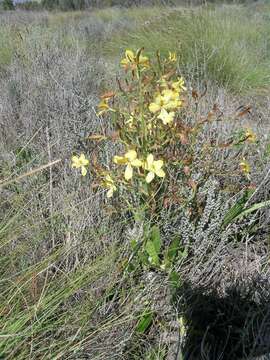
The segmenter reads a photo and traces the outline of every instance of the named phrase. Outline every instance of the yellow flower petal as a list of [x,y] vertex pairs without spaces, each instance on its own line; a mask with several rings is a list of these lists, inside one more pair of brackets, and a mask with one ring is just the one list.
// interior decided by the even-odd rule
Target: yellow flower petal
[[86,166],[89,164],[89,160],[87,159],[86,158],[84,154],[81,154],[80,157],[76,156],[73,156],[72,159],[72,167],[77,168],[81,168],[81,172],[83,176],[85,176],[87,172]]
[[89,160],[87,159],[86,158],[84,154],[81,154],[79,158],[79,163],[80,161],[81,166],[87,166],[89,164]]
[[111,176],[110,175],[106,175],[105,179],[107,183],[113,183],[113,180]]
[[176,62],[177,58],[176,53],[175,52],[171,53],[173,52],[169,52],[169,60],[172,62]]
[[72,164],[71,166],[75,168],[79,168],[80,166],[79,157],[77,156],[72,156]]
[[86,176],[87,172],[87,168],[86,170],[85,166],[82,166],[81,168],[81,172],[82,176]]
[[134,159],[136,160],[131,161],[131,165],[135,167],[141,167],[142,165],[142,161],[138,159]]
[[149,172],[146,177],[146,181],[147,183],[151,183],[155,176],[154,172]]
[[159,113],[158,119],[161,119],[164,125],[166,125],[172,122],[173,122],[175,114],[176,113],[172,112],[168,113],[166,109],[162,109],[160,115]]
[[121,65],[125,66],[129,64],[129,61],[126,59],[122,59],[120,62]]
[[126,59],[131,60],[129,61],[134,61],[135,57],[134,52],[131,50],[127,49],[125,52]]
[[177,91],[169,89],[164,89],[162,92],[163,99],[165,103],[167,103],[173,100],[177,100],[179,97],[179,93]]
[[154,160],[154,158],[152,154],[149,154],[147,157],[146,161],[146,165],[148,169],[152,167]]
[[182,104],[181,100],[177,99],[179,100],[175,100],[171,101],[164,105],[164,108],[167,110],[173,110],[179,108]]
[[117,156],[114,156],[113,161],[115,164],[125,164],[127,163],[127,159],[125,157],[119,156],[115,155]]
[[162,168],[163,164],[164,164],[163,160],[158,160],[153,162],[155,163],[153,164],[154,166],[155,171],[156,171]]
[[138,65],[141,65],[145,67],[149,67],[150,66],[148,57],[141,55],[138,56],[139,49],[136,54],[131,50],[127,49],[125,52],[125,58],[120,61],[121,65],[122,65],[127,69],[128,67],[132,67],[130,68],[133,69]]
[[182,90],[186,91],[187,89],[184,85],[185,83],[183,78],[182,77],[177,79],[179,80],[177,81],[172,83],[172,88],[179,92]]
[[155,172],[155,173],[157,176],[162,178],[165,177],[165,172],[161,169],[157,169]]
[[131,165],[129,163],[126,167],[124,177],[128,182],[132,177],[133,175],[133,170]]
[[129,160],[130,161],[132,161],[136,159],[137,157],[137,152],[134,150],[130,150],[125,154],[125,158]]
[[140,55],[139,58],[139,64],[143,65],[143,66],[147,67],[151,66],[149,65],[149,61],[148,57]]
[[132,50],[127,49],[125,52],[125,58],[120,61],[120,64],[126,68],[128,68],[128,66],[133,64],[136,60],[136,58]]
[[151,103],[149,106],[149,108],[150,112],[154,113],[158,112],[161,108],[161,106],[155,103]]

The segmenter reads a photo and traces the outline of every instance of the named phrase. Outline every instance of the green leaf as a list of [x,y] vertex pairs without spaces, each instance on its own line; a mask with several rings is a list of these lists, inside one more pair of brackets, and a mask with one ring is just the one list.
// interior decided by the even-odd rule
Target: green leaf
[[144,252],[139,252],[138,255],[138,257],[140,264],[148,266],[146,265],[149,265],[148,257],[146,253]]
[[234,220],[237,220],[243,217],[248,214],[260,209],[267,207],[270,207],[270,200],[269,200],[267,201],[266,201],[255,204],[249,208],[242,211],[239,215],[234,218]]
[[157,255],[161,254],[160,253],[161,245],[161,240],[159,228],[157,226],[153,226],[151,230],[151,240],[154,245]]
[[269,157],[270,155],[270,143],[266,145],[265,152],[265,157]]
[[171,261],[175,258],[179,249],[180,241],[180,237],[177,237],[174,239],[173,240],[169,246],[167,254],[167,259]]
[[178,273],[174,271],[172,271],[169,276],[169,280],[171,283],[171,284],[174,288],[178,288],[180,284],[180,277]]
[[148,261],[152,264],[157,265],[160,263],[159,258],[161,247],[161,239],[159,229],[157,226],[153,226],[150,230],[150,235],[145,245],[145,249],[149,257]]
[[136,331],[140,333],[145,333],[145,332],[151,325],[153,321],[153,313],[143,313],[136,327]]
[[145,246],[145,249],[148,254],[150,259],[149,260],[150,263],[157,265],[159,264],[159,258],[158,254],[156,250],[155,244],[150,240],[148,240]]
[[132,239],[130,243],[131,243],[131,247],[133,251],[134,250],[137,248],[137,244],[138,244],[136,240],[134,239]]
[[188,256],[188,249],[186,246],[182,249],[184,250],[179,250],[178,254],[180,258],[181,257],[182,259],[186,259]]
[[225,227],[234,221],[242,212],[246,204],[253,192],[253,190],[249,190],[245,191],[242,197],[229,209],[224,218],[223,222],[223,226],[225,226]]
[[31,162],[33,157],[32,151],[31,150],[27,148],[26,148],[21,147],[17,148],[15,152],[16,156],[16,166],[21,167],[22,167]]
[[170,244],[166,250],[164,257],[164,263],[166,268],[170,268],[173,263],[174,259],[177,257],[179,249],[180,249],[180,237],[175,237]]

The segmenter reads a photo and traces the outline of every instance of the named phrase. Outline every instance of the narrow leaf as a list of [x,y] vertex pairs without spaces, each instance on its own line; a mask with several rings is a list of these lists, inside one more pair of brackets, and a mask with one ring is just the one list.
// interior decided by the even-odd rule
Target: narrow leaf
[[161,240],[159,228],[157,226],[153,226],[151,230],[151,241],[153,242],[157,255],[161,254],[160,253],[161,245]]
[[246,204],[252,193],[251,191],[245,191],[244,195],[229,209],[224,218],[223,225],[225,227],[235,220],[237,216],[239,216],[242,212]]
[[149,262],[153,264],[158,265],[159,263],[159,257],[154,244],[152,241],[148,240],[145,246],[145,249],[149,256]]
[[136,330],[137,332],[141,333],[145,333],[145,332],[151,325],[153,321],[153,314],[151,313],[144,313],[141,317],[137,325]]
[[234,220],[236,220],[243,217],[248,214],[253,212],[257,210],[259,210],[263,208],[270,207],[270,200],[269,200],[267,201],[266,201],[255,204],[249,208],[242,211],[239,215],[234,218]]

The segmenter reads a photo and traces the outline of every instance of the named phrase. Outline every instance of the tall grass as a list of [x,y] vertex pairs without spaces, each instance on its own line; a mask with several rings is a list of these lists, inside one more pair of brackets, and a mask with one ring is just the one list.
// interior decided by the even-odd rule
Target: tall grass
[[2,26],[0,26],[0,68],[10,64],[12,59],[12,52],[13,48],[12,43],[12,32],[8,29]]
[[236,92],[259,91],[269,86],[270,82],[269,72],[270,68],[269,54],[270,28],[267,16],[269,8],[261,12],[255,12],[251,9],[243,6],[223,6],[215,7],[191,9],[164,9],[160,12],[160,16],[154,17],[143,25],[141,24],[128,33],[116,34],[106,46],[107,53],[118,54],[118,49],[144,47],[153,51],[159,50],[165,54],[173,48],[180,56],[179,67],[196,79],[209,79]]
[[[53,248],[51,244],[52,229],[45,213],[46,209],[36,202],[38,197],[46,196],[48,189],[46,185],[39,186],[45,179],[41,176],[35,186],[32,182],[30,191],[22,190],[19,186],[13,188],[15,193],[1,203],[0,242],[1,253],[0,266],[0,358],[15,359],[36,358],[40,356],[45,359],[62,358],[69,355],[76,357],[76,353],[82,351],[91,339],[94,344],[98,335],[102,334],[102,327],[95,319],[98,306],[106,303],[106,298],[114,287],[118,277],[117,260],[120,254],[113,240],[114,227],[99,229],[95,231],[89,227],[88,236],[84,243],[68,242],[68,237],[72,237],[72,227],[62,229],[66,234],[66,241],[59,242],[59,230],[63,227],[60,222],[54,222],[54,231],[58,234],[57,245]],[[103,245],[99,255],[93,254],[91,261],[78,257],[82,250],[82,246],[94,248],[105,234],[110,237],[111,243],[107,246]],[[35,214],[29,215],[35,209]],[[80,231],[77,224],[78,236]],[[54,214],[55,220],[58,214]],[[72,212],[76,211],[73,206]]]

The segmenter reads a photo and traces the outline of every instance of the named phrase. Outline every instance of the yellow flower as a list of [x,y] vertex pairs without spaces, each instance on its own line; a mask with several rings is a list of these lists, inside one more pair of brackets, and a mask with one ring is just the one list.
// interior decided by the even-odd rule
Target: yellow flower
[[136,58],[133,51],[127,49],[125,52],[125,58],[121,60],[120,64],[124,66],[125,67],[134,63],[136,63]]
[[150,103],[149,108],[150,112],[155,113],[159,111],[160,111],[163,106],[164,103],[163,102],[162,96],[159,94],[155,99],[153,103]]
[[179,92],[183,90],[185,91],[188,89],[184,86],[185,84],[184,79],[182,77],[177,79],[179,80],[177,81],[172,83],[172,87],[174,90]]
[[255,133],[254,133],[252,129],[247,129],[245,133],[246,140],[248,140],[248,141],[253,143],[256,142],[257,138]]
[[175,52],[169,52],[169,58],[168,58],[170,62],[176,62],[177,61],[177,57]]
[[161,94],[158,94],[155,98],[154,102],[150,103],[149,108],[150,112],[155,113],[159,111],[163,108],[167,110],[172,110],[177,108],[181,106],[181,101],[179,97],[179,93],[177,91],[169,89],[164,89]]
[[149,183],[153,180],[155,176],[161,177],[161,178],[165,177],[165,173],[162,168],[164,163],[163,164],[163,160],[156,160],[155,162],[153,155],[151,154],[149,154],[144,165],[144,169],[149,172],[148,173],[146,177],[146,182]]
[[105,180],[104,184],[107,189],[108,187],[107,195],[106,193],[107,198],[111,198],[113,195],[113,194],[117,189],[114,181],[110,175],[107,175],[105,179]]
[[168,109],[169,108],[179,101],[179,93],[177,91],[169,89],[166,89],[162,91],[162,97],[165,105],[163,106]]
[[81,172],[82,176],[85,176],[87,174],[87,170],[86,167],[89,163],[89,160],[85,158],[85,155],[83,154],[81,154],[80,157],[76,156],[73,156],[72,159],[72,167],[75,168],[81,168]]
[[164,100],[165,101],[167,102],[178,99],[179,95],[176,91],[169,89],[164,89],[162,92],[162,93]]
[[142,161],[137,158],[137,152],[134,150],[130,150],[123,156],[114,156],[113,161],[117,164],[126,164],[126,167],[124,176],[127,181],[129,181],[133,176],[133,167],[141,167],[142,165]]
[[158,119],[161,119],[164,125],[170,124],[174,120],[175,112],[168,112],[163,108],[162,108],[160,113],[158,117]]
[[137,53],[141,50],[138,50],[136,54],[131,50],[127,49],[125,52],[125,58],[120,61],[121,65],[125,68],[131,67],[131,69],[135,69],[137,67],[135,66],[141,65],[145,67],[149,67],[149,61],[148,57],[142,55],[141,53],[139,54]]
[[241,171],[245,174],[247,175],[249,174],[251,169],[249,164],[244,158],[240,164],[239,163]]

